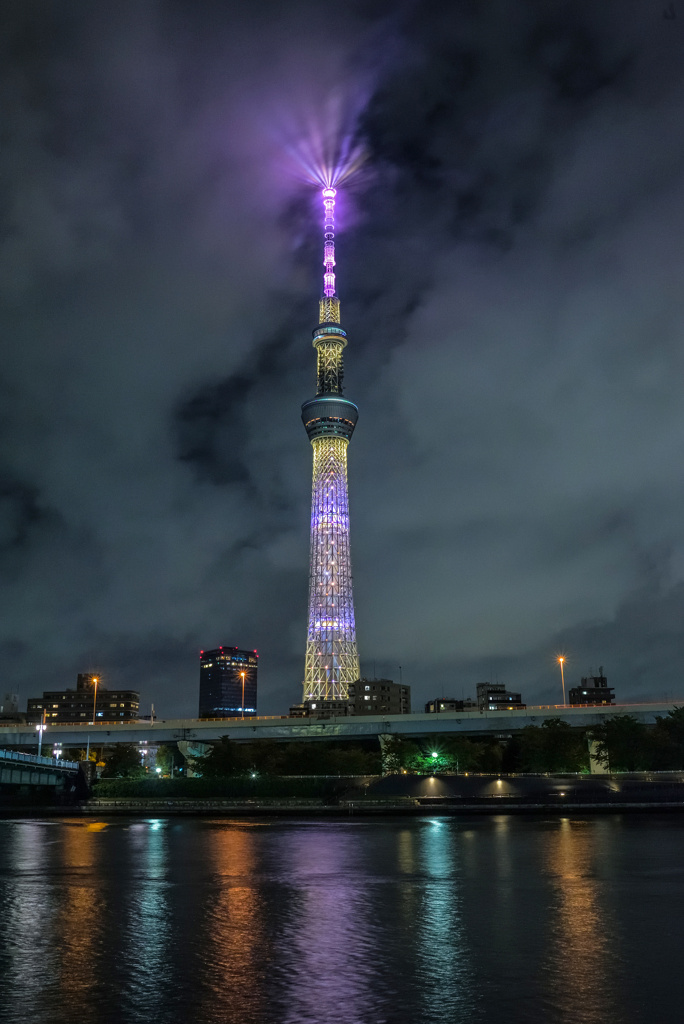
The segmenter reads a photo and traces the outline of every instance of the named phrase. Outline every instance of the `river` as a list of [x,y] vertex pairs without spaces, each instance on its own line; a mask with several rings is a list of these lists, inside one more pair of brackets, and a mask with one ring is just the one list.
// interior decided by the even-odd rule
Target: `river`
[[276,819],[0,820],[0,1020],[14,1024],[143,1024],[301,1024],[490,1024],[674,1024],[682,1019],[684,927],[684,815],[557,817],[507,816],[316,820]]

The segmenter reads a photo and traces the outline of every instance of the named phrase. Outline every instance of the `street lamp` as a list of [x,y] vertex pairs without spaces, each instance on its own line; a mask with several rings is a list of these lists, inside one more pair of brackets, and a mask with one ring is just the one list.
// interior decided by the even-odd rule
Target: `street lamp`
[[241,712],[241,716],[244,720],[244,703],[245,681],[245,673],[243,670],[240,674],[242,679],[242,689]]
[[96,724],[95,723],[96,715],[96,701],[97,695],[98,677],[93,677],[94,689],[93,717],[92,725]]
[[566,704],[565,690],[564,679],[564,666],[565,656],[558,656],[558,661],[560,666],[561,674],[562,685],[563,701],[563,706],[567,705]]
[[36,729],[38,732],[38,757],[42,756],[41,755],[42,745],[42,741],[43,733],[46,728],[45,717],[46,713],[43,707],[42,714],[42,719],[40,724],[36,725]]

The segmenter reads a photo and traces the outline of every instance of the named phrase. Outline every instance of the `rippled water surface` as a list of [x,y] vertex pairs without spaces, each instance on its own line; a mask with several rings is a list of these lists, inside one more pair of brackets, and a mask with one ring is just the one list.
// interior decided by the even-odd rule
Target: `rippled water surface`
[[533,1024],[668,1024],[682,1020],[684,927],[684,817],[651,815],[584,819],[488,817],[464,819],[222,820],[0,821],[0,1020],[25,1024],[87,1024],[112,1021],[185,1024],[310,1022],[350,1024],[394,1022]]

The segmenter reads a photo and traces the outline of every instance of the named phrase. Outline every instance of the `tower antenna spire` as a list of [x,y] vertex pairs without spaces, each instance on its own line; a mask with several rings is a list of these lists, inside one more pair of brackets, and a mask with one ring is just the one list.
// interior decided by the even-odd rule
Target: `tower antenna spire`
[[322,191],[325,212],[324,221],[324,295],[328,298],[335,296],[335,251],[334,232],[335,228],[334,217],[336,190],[333,186],[326,186]]
[[323,188],[322,193],[324,208],[324,266],[323,295],[320,300],[319,307],[319,324],[340,324],[340,303],[336,293],[336,286],[334,268],[336,263],[335,256],[335,224],[334,220],[336,189],[330,185]]

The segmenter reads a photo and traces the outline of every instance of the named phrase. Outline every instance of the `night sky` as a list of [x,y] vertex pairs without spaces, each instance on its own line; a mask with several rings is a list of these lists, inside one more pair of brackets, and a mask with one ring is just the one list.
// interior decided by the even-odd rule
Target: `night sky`
[[316,389],[312,341],[322,280],[321,204],[300,157],[333,146],[363,149],[366,161],[338,194],[337,281],[347,333],[345,393],[361,410],[349,453],[352,551],[361,670],[412,684],[414,711],[429,697],[473,695],[476,682],[499,679],[534,703],[561,700],[557,653],[566,653],[568,685],[602,664],[619,699],[683,696],[684,633],[684,299],[681,255],[684,233],[684,3],[646,0],[375,3],[3,0],[1,47],[0,364],[0,690],[27,696],[75,684],[76,672],[99,670],[108,686],[134,686],[162,717],[197,714],[199,649],[225,644],[259,649],[260,713],[281,713],[301,697],[306,629],[311,451],[298,413]]

